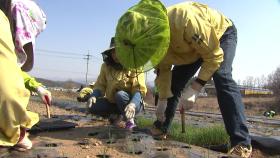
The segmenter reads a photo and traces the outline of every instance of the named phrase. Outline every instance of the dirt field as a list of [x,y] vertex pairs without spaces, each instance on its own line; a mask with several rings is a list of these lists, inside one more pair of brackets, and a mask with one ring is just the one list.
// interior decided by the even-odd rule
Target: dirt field
[[[53,106],[51,108],[52,119],[57,119],[75,123],[77,124],[76,128],[60,131],[40,132],[30,136],[34,144],[34,149],[25,153],[0,151],[0,157],[21,157],[25,158],[36,157],[46,157],[67,158],[74,157],[81,158],[102,157],[105,153],[109,157],[119,158],[140,157],[176,157],[180,158],[195,157],[221,157],[223,154],[198,147],[171,141],[155,141],[150,135],[135,134],[119,129],[111,129],[106,120],[93,119],[83,113],[69,109],[64,109]],[[261,114],[265,104],[271,102],[272,98],[245,98],[244,100],[245,104],[251,105],[246,110],[247,113],[252,115]],[[200,98],[196,104],[191,110],[194,111],[218,112],[218,107],[216,98]],[[27,109],[39,113],[41,119],[46,121],[46,107],[33,96]],[[76,94],[72,92],[62,92],[54,91],[52,94],[54,100],[59,100],[70,101],[76,103]],[[268,156],[255,149],[254,152],[254,158],[268,157]],[[153,104],[152,99],[154,98],[147,98],[147,103]],[[259,104],[259,107],[254,107],[255,102]],[[142,141],[137,142],[138,139]]]
[[[64,118],[69,121],[74,122],[78,124],[77,128],[64,131],[41,132],[31,136],[35,147],[35,151],[41,148],[46,148],[46,146],[51,147],[44,152],[39,152],[39,155],[53,157],[82,157],[86,158],[93,157],[99,157],[105,153],[111,157],[117,158],[140,157],[180,157],[184,158],[185,157],[201,155],[201,153],[209,155],[208,157],[216,157],[223,154],[193,146],[189,150],[187,145],[181,144],[177,142],[164,142],[165,151],[159,151],[162,147],[163,143],[155,141],[151,137],[144,139],[137,145],[136,143],[132,145],[136,147],[133,150],[143,149],[143,146],[139,144],[147,144],[149,148],[135,152],[135,154],[131,154],[132,150],[129,144],[131,142],[127,140],[127,136],[131,134],[126,131],[111,130],[112,134],[116,137],[112,144],[108,143],[109,138],[108,138],[107,134],[109,126],[107,120],[93,120],[82,113],[71,110],[67,110],[52,106],[51,109],[51,114],[57,118]],[[46,113],[45,106],[39,102],[31,101],[29,107],[29,109],[40,114],[41,119],[45,119]],[[75,99],[75,94],[69,93],[54,92],[52,94],[54,98],[73,101],[73,96]],[[148,155],[144,153],[144,150],[151,150]],[[126,133],[125,135],[119,136],[120,133]],[[92,136],[98,133],[99,137]],[[130,138],[134,137],[132,134]],[[53,148],[53,150],[49,149]]]

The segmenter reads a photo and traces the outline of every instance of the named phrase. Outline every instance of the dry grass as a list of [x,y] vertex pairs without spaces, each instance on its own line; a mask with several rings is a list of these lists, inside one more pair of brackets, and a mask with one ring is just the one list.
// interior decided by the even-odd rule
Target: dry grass
[[54,99],[70,100],[76,101],[77,94],[78,94],[77,92],[67,91],[56,91],[52,90],[51,93]]
[[[280,107],[276,105],[276,98],[274,97],[243,97],[242,99],[245,106],[245,111],[246,115],[263,115],[264,112],[268,110],[273,110],[277,112],[278,113],[280,113]],[[216,97],[199,97],[197,101],[194,106],[188,108],[188,110],[192,111],[203,112],[207,112],[220,113],[220,112],[217,99]],[[146,97],[145,98],[145,102],[146,102],[150,105],[154,105],[154,99],[152,94],[150,93],[152,92],[148,92]]]

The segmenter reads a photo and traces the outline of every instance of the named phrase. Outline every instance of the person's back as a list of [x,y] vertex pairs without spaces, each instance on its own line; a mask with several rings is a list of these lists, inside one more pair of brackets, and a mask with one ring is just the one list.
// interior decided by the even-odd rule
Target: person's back
[[159,63],[158,68],[163,72],[168,72],[158,78],[159,88],[160,89],[159,94],[160,98],[166,98],[172,96],[171,92],[171,85],[170,81],[171,80],[167,81],[170,75],[170,70],[173,65],[182,65],[195,63],[197,60],[202,59],[204,62],[202,67],[198,75],[200,79],[206,81],[210,79],[212,74],[218,69],[220,65],[223,60],[223,51],[220,47],[220,42],[219,40],[226,30],[226,29],[232,25],[232,22],[226,17],[222,14],[215,10],[210,8],[206,5],[194,2],[184,2],[182,3],[176,4],[167,8],[167,14],[169,18],[169,22],[171,34],[169,49],[166,55],[163,60]]
[[224,31],[231,25],[231,21],[225,16],[221,13],[216,10],[211,8],[206,5],[196,2],[191,2],[187,1],[189,2],[184,2],[167,7],[167,11],[171,28],[172,28],[172,26],[172,25],[177,24],[173,27],[178,27],[179,24],[187,26],[186,25],[190,20],[193,25],[201,25],[206,22],[208,22],[209,27],[211,27],[215,29],[218,37],[222,36]]
[[[183,2],[167,8],[168,23],[171,28],[164,28],[167,23],[159,23],[155,26],[163,28],[162,33],[170,29],[170,36],[161,36],[170,41],[167,53],[156,67],[159,73],[156,78],[156,83],[158,87],[160,100],[156,112],[157,119],[154,123],[155,129],[165,138],[171,127],[172,122],[181,96],[185,99],[188,105],[193,105],[196,101],[198,95],[200,91],[211,78],[213,78],[217,92],[217,98],[224,121],[226,130],[230,137],[231,149],[228,154],[238,157],[250,157],[252,150],[251,141],[246,123],[246,119],[244,113],[244,105],[238,87],[232,77],[232,65],[236,50],[237,40],[237,30],[233,22],[222,14],[213,9],[208,8],[206,5],[194,2]],[[136,36],[133,40],[137,39],[137,36],[132,33],[128,34],[124,33],[126,27],[127,21],[131,22],[130,26],[136,26],[129,29],[142,29],[137,27],[139,20],[144,19],[141,17],[137,18],[133,16],[129,16],[130,9],[121,18],[117,30],[118,34],[124,34],[122,37],[132,37]],[[147,14],[148,10],[142,11],[141,9],[137,10],[141,15],[145,15],[148,23],[154,19],[148,19],[155,16]],[[141,54],[140,50],[134,54],[122,54],[123,59]],[[143,30],[152,32],[154,26],[137,31],[141,32]],[[158,32],[150,35],[149,39],[159,37]],[[152,47],[160,46],[165,47],[160,42],[153,43]],[[153,3],[162,3],[159,1],[146,0],[151,3],[151,9]],[[141,8],[141,2],[131,8]],[[184,104],[179,104],[179,109],[186,109]],[[191,79],[198,71],[198,75],[192,82]],[[134,43],[135,47],[140,46],[142,42]],[[157,12],[159,14],[165,12],[164,8]],[[126,45],[119,44],[118,47],[126,48]],[[151,50],[150,55],[157,52]],[[189,80],[191,83],[185,88]],[[121,21],[125,18],[125,22]],[[149,59],[151,61],[152,55]],[[126,64],[124,61],[122,64]]]

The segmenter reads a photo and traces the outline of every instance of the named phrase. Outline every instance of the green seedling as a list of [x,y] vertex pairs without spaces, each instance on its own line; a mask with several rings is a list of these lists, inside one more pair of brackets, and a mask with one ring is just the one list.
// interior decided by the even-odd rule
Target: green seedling
[[107,156],[107,152],[109,151],[109,147],[105,146],[104,146],[102,155],[103,157],[104,158],[108,157]]
[[134,143],[130,137],[127,137],[127,141],[126,139],[127,143],[127,147],[128,153],[132,153],[130,154],[135,155],[135,147]]

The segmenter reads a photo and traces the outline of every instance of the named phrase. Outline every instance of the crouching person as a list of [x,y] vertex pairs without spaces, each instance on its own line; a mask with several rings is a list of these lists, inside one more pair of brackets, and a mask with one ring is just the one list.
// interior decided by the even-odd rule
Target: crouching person
[[119,62],[116,56],[114,44],[114,37],[111,40],[110,48],[102,53],[104,63],[102,64],[100,73],[94,87],[89,99],[88,99],[87,103],[90,113],[104,117],[109,117],[115,115],[120,116],[115,119],[117,120],[121,120],[118,118],[122,117],[125,119],[126,123],[125,127],[128,129],[131,129],[136,126],[134,120],[135,114],[139,113],[143,108],[143,96],[146,94],[147,90],[145,83],[145,78],[144,73],[139,73],[137,74],[131,71],[125,70]]
[[93,82],[91,83],[85,87],[82,86],[77,92],[79,92],[78,96],[77,97],[77,101],[80,102],[87,102],[91,94],[92,94],[95,82]]

